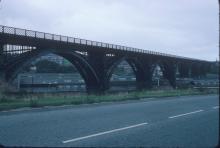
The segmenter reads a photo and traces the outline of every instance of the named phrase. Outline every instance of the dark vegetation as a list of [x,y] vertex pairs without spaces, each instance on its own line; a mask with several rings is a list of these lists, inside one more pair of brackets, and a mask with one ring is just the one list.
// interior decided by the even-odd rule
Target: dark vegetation
[[[73,73],[77,72],[77,71],[74,66],[68,65],[61,65],[55,62],[50,61],[46,60],[42,60],[38,62],[33,66],[36,66],[36,73]],[[25,67],[25,69],[24,67],[25,71],[29,71],[30,67]]]
[[[3,83],[5,82],[0,81],[0,110],[7,110],[26,107],[36,107],[53,106],[68,105],[87,104],[103,102],[110,102],[130,100],[138,100],[144,98],[148,98],[169,97],[174,96],[195,95],[214,94],[218,94],[219,92],[218,88],[207,89],[202,87],[194,88],[188,86],[184,88],[164,90],[150,90],[130,92],[118,92],[114,94],[96,95],[76,94],[72,93],[56,94],[57,93],[38,94],[18,93],[14,94],[11,92],[15,92],[13,87],[9,86],[8,83]],[[43,60],[36,63],[35,66],[37,67],[36,72],[39,73],[72,73],[78,71],[72,66],[64,66],[57,63],[46,60]],[[211,72],[215,74],[219,72],[218,66],[213,66]],[[115,73],[125,73],[124,68],[118,68],[118,71]]]
[[162,90],[147,90],[143,91],[123,92],[118,92],[113,94],[97,95],[78,94],[70,93],[63,93],[65,94],[59,93],[35,94],[19,93],[13,94],[9,92],[14,88],[10,88],[6,83],[1,83],[0,86],[0,111],[20,108],[29,107],[33,108],[33,107],[56,106],[67,105],[90,104],[94,103],[107,102],[113,102],[129,100],[138,100],[143,98],[147,99],[148,98],[156,98],[160,97],[160,98],[176,96],[195,95],[218,94],[219,92],[218,88],[210,89],[196,88],[180,89],[172,90],[174,89]]

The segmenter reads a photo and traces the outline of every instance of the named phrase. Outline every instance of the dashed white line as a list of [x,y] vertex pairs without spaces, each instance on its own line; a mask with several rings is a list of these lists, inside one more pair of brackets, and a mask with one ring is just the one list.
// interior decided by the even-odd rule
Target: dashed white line
[[195,111],[187,113],[181,114],[174,116],[168,117],[170,118],[174,118],[187,115],[196,113],[204,111],[205,110],[199,110]]
[[220,107],[218,106],[215,106],[211,108],[215,109],[218,109]]
[[144,123],[133,125],[125,127],[112,130],[107,131],[94,134],[82,137],[72,139],[63,141],[61,142],[65,144],[66,143],[73,142],[85,139],[94,137],[99,136],[106,134],[107,134],[120,131],[133,128],[146,125],[147,124],[149,123],[144,122]]

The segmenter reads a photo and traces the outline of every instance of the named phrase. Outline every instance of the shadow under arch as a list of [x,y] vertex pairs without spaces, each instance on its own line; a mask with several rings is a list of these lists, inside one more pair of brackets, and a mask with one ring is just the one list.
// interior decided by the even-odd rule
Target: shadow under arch
[[7,76],[6,74],[6,79],[8,82],[12,82],[15,78],[20,71],[21,73],[22,68],[31,64],[31,62],[40,57],[47,54],[52,53],[56,55],[60,56],[67,60],[76,67],[76,68],[84,80],[86,85],[86,89],[88,93],[92,92],[97,91],[99,82],[100,81],[95,71],[94,70],[86,60],[85,58],[73,51],[69,50],[54,50],[50,49],[44,50],[40,49],[42,50],[37,49],[39,50],[30,51],[32,52],[27,55],[22,57],[23,58],[18,59],[8,66],[6,70]]

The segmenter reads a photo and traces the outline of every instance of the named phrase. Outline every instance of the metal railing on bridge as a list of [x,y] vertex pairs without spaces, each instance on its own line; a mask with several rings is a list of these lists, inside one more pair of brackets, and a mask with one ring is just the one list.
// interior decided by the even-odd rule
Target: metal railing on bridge
[[202,60],[191,58],[180,56],[163,53],[147,50],[140,49],[136,48],[129,47],[118,45],[100,42],[83,39],[65,36],[48,33],[24,29],[11,27],[0,25],[0,33],[14,35],[23,36],[41,39],[57,41],[71,43],[84,45],[100,47],[112,49],[127,51],[140,53],[147,54],[163,56],[174,58],[184,59],[191,60],[202,61]]

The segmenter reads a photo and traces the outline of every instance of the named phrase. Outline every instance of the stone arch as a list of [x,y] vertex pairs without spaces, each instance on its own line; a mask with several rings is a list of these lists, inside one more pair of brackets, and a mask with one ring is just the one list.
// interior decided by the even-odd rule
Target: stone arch
[[130,66],[131,67],[136,78],[136,88],[138,89],[142,89],[144,86],[143,81],[144,83],[145,75],[145,71],[142,64],[141,63],[137,58],[123,57],[121,57],[117,59],[113,62],[107,67],[106,78],[105,80],[108,85],[109,85],[110,80],[115,69],[122,61],[126,61]]
[[164,59],[156,61],[155,61],[153,65],[154,65],[153,68],[153,72],[155,69],[157,64],[159,66],[162,72],[163,76],[163,78],[167,79],[168,80],[170,85],[174,88],[176,88],[176,73],[177,63],[176,63],[173,61],[169,61],[166,59],[162,60]]
[[50,53],[54,53],[52,54],[58,55],[62,57],[67,60],[74,65],[84,80],[86,85],[87,92],[91,92],[96,91],[100,80],[99,79],[96,73],[92,67],[90,65],[85,58],[73,51],[67,50],[61,50],[63,51],[55,50],[39,50],[39,49],[33,51],[27,55],[25,56],[23,56],[7,66],[6,73],[6,80],[10,82],[15,78],[17,74],[21,71],[23,67],[28,65],[34,60],[41,56]]

